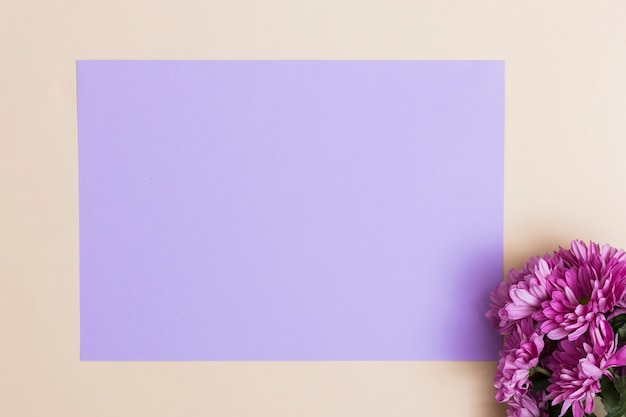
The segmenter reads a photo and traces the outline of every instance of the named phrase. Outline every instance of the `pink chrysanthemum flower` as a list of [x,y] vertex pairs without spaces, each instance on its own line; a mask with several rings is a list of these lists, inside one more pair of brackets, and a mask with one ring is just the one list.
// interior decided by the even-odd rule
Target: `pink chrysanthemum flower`
[[516,321],[508,317],[505,307],[511,300],[509,293],[510,284],[503,280],[490,295],[491,302],[490,307],[485,316],[490,321],[492,326],[502,334],[509,334],[514,329]]
[[504,348],[507,350],[512,350],[520,348],[524,342],[526,342],[535,334],[541,335],[538,331],[535,320],[534,322],[531,318],[526,318],[517,321],[511,334],[507,336],[504,342]]
[[532,316],[540,310],[543,302],[549,298],[547,283],[550,276],[555,265],[555,259],[551,258],[546,255],[544,258],[534,258],[529,261],[521,272],[514,270],[508,275],[515,277],[516,283],[512,284],[509,290],[509,295],[512,301],[504,307],[509,318],[516,320]]
[[571,250],[561,249],[557,254],[563,262],[561,267],[553,269],[548,284],[549,299],[542,302],[542,309],[534,317],[541,322],[541,330],[554,340],[559,340],[566,337],[572,342],[585,333],[599,314],[610,312],[623,297],[626,290],[626,253],[606,245],[601,248],[597,243],[590,243],[589,248],[582,241],[572,241]]
[[574,417],[580,417],[593,412],[595,394],[601,392],[600,379],[605,375],[612,379],[613,377],[609,369],[616,366],[622,366],[626,364],[626,349],[622,348],[617,352],[617,338],[607,320],[603,316],[598,316],[594,323],[589,327],[589,332],[574,341],[562,340],[547,365],[553,372],[548,389],[548,394],[547,398],[552,400],[552,405],[563,404],[559,417],[564,415],[567,410],[571,407]]
[[545,405],[545,401],[539,401],[536,397],[535,393],[529,392],[523,395],[519,394],[515,394],[508,403],[509,408],[507,410],[507,417],[547,417],[549,414],[546,406]]
[[542,302],[548,298],[547,285],[547,280],[555,264],[555,260],[546,255],[542,258],[533,258],[521,269],[513,269],[509,272],[508,281],[501,282],[491,294],[491,301],[490,308],[486,315],[493,327],[499,330],[501,334],[506,335],[510,334],[520,320],[533,316],[541,308]]
[[500,402],[506,402],[516,395],[523,395],[527,393],[532,386],[530,379],[531,373],[539,364],[539,357],[544,347],[543,336],[535,332],[532,319],[525,319],[520,322],[516,329],[507,339],[505,343],[505,348],[500,353],[500,359],[497,366],[497,371],[494,380],[494,386],[497,390],[496,396],[496,400]]
[[618,338],[612,327],[624,329],[624,317],[617,317],[626,313],[626,252],[607,245],[603,246],[591,242],[588,246],[581,241],[573,241],[569,249],[561,248],[551,256],[533,258],[521,269],[511,270],[507,281],[501,283],[491,295],[492,305],[486,316],[505,338],[504,348],[500,353],[494,384],[497,390],[496,400],[509,403],[508,417],[546,417],[560,406],[560,417],[570,412],[574,417],[582,417],[594,411],[596,394],[602,394],[600,381],[605,377],[623,384],[626,377],[626,346],[618,346]]
[[610,320],[621,314],[626,314],[626,300],[624,298],[616,303],[616,304],[614,309],[607,318]]

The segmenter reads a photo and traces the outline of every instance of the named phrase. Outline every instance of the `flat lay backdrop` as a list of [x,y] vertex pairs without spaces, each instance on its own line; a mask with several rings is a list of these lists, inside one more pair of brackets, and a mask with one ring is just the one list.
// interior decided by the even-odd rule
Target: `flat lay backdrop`
[[496,1],[276,1],[192,1],[164,2],[144,1],[60,2],[0,0],[0,295],[0,416],[438,416],[485,417],[505,416],[505,409],[495,403],[491,381],[496,363],[489,361],[296,361],[114,362],[80,361],[77,96],[76,61],[85,60],[493,60],[505,62],[504,270],[521,265],[528,258],[579,238],[626,248],[626,28],[626,6],[623,2],[543,1],[514,2]]
[[495,360],[502,341],[483,318],[486,296],[502,277],[504,104],[504,63],[500,61],[370,61],[288,60],[136,61],[78,61],[78,106],[81,360]]

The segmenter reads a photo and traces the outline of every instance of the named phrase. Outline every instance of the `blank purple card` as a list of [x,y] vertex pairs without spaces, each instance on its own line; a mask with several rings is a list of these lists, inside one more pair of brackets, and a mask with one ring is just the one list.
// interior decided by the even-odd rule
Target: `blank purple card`
[[495,360],[501,340],[484,319],[489,293],[503,277],[504,62],[498,61],[79,61],[78,66],[81,360]]

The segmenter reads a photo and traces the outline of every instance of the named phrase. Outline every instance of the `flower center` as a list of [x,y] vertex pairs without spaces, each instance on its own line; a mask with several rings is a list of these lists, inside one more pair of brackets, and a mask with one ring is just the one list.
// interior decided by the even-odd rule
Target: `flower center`
[[582,305],[586,305],[588,304],[590,300],[590,296],[584,296],[579,300],[579,304]]

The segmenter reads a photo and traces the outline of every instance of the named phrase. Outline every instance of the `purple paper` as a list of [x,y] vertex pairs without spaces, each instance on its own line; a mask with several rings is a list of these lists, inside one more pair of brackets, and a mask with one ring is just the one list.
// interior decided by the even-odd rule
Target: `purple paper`
[[504,63],[499,61],[79,61],[78,69],[80,232],[81,360],[496,360],[501,340],[484,319],[489,293],[502,278],[504,103]]

